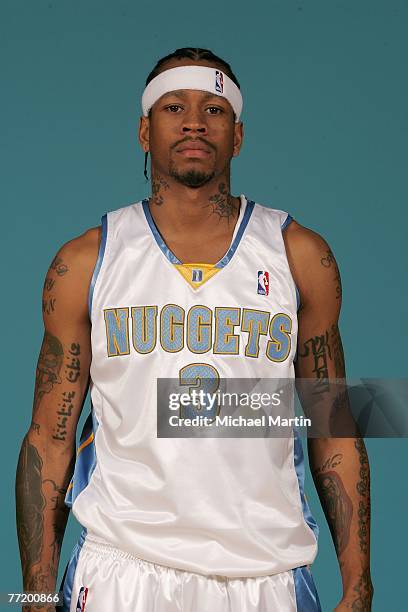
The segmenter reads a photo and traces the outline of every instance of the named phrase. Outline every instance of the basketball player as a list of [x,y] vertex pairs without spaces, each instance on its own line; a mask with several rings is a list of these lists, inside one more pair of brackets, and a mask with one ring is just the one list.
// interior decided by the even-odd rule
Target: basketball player
[[[161,59],[148,77],[142,99],[139,139],[143,151],[151,156],[151,197],[104,215],[101,225],[66,243],[53,259],[44,282],[43,301],[45,332],[38,362],[32,422],[21,447],[16,482],[18,532],[25,591],[54,591],[62,540],[70,507],[83,529],[66,569],[62,585],[65,612],[276,612],[321,610],[310,567],[317,553],[317,528],[303,492],[304,460],[299,437],[263,438],[162,438],[157,436],[157,377],[184,381],[227,378],[345,378],[345,369],[338,323],[341,300],[340,275],[332,251],[322,236],[300,225],[286,212],[253,202],[248,195],[233,196],[230,191],[230,162],[239,154],[243,139],[242,100],[239,84],[228,64],[208,50],[185,48]],[[359,438],[315,438],[308,441],[310,466],[335,544],[343,582],[343,596],[335,611],[371,610],[372,590],[369,565],[369,467],[364,442]],[[76,450],[76,428],[90,380],[91,409]],[[37,609],[55,610],[52,604]]]

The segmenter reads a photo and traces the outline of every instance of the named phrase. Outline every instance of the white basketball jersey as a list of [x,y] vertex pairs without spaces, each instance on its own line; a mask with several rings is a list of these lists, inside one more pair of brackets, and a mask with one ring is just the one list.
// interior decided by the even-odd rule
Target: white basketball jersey
[[316,555],[318,530],[303,493],[304,469],[302,447],[298,435],[278,438],[244,438],[213,437],[157,438],[157,378],[179,379],[183,374],[212,371],[221,378],[294,378],[294,359],[296,354],[298,294],[288,264],[281,230],[292,220],[288,213],[257,204],[241,195],[241,209],[229,250],[217,264],[182,264],[166,245],[151,216],[147,199],[108,213],[102,219],[102,241],[90,289],[89,302],[92,325],[91,410],[80,439],[75,470],[65,500],[86,532],[135,556],[158,564],[207,575],[246,577],[274,574],[312,563]]

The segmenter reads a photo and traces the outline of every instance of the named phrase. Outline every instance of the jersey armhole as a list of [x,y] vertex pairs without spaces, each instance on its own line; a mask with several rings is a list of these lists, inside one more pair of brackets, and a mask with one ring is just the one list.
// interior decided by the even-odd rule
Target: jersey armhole
[[104,258],[106,245],[107,235],[107,214],[104,214],[101,219],[101,227],[102,225],[101,238],[97,259],[91,280],[88,296],[88,312],[90,321],[92,322],[92,305],[94,290],[96,283],[102,264]]
[[[297,308],[297,312],[298,312],[301,304],[300,299],[300,294],[297,286],[293,278],[293,275],[291,275],[295,289],[296,295]],[[282,234],[288,225],[293,221],[293,217],[288,213],[286,218],[281,227]]]

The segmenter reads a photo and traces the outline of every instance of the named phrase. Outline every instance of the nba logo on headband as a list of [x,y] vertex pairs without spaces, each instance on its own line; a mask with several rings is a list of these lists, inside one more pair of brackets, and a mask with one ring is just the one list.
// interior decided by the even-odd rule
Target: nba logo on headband
[[217,70],[215,72],[215,91],[222,94],[223,92],[224,85],[223,82],[223,73]]

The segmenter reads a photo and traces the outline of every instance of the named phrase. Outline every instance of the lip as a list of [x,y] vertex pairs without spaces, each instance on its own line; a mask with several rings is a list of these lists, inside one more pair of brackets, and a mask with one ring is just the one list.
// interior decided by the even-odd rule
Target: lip
[[180,152],[187,149],[190,150],[203,150],[209,152],[209,150],[207,146],[203,143],[199,141],[194,141],[190,140],[186,142],[181,144],[181,146],[177,148],[177,151]]
[[200,158],[208,156],[210,154],[210,150],[208,146],[204,143],[199,140],[189,140],[182,143],[177,147],[176,152],[186,157],[193,157]]
[[185,157],[200,158],[204,158],[208,156],[209,156],[210,152],[208,150],[200,148],[185,148],[177,151],[179,154]]

